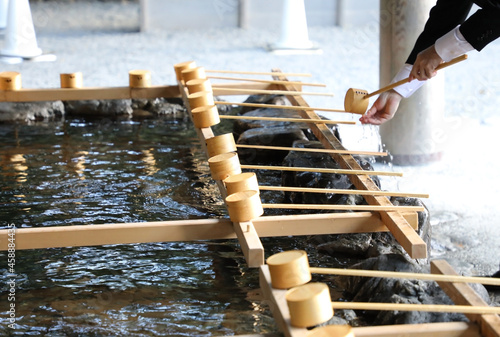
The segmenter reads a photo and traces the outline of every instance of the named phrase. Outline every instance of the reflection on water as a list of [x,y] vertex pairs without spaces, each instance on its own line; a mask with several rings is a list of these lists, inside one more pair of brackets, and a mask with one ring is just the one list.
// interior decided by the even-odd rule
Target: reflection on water
[[[16,281],[17,329],[12,331],[7,328],[7,286],[3,283],[0,305],[0,336],[202,336],[264,333],[277,330],[266,306],[258,298],[258,271],[247,269],[237,242],[233,241],[160,243],[95,247],[61,248],[16,252]],[[140,121],[100,119],[96,120],[72,119],[35,125],[13,124],[0,124],[0,229],[12,222],[17,227],[30,227],[156,221],[226,216],[216,185],[212,181],[191,124],[186,121],[166,118]],[[7,278],[7,255],[0,252],[0,273]]]

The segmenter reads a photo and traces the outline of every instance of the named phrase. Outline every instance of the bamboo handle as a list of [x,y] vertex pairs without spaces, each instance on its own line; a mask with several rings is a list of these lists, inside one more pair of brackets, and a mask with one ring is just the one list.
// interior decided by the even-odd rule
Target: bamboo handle
[[290,81],[270,80],[260,79],[242,78],[238,77],[216,76],[207,76],[207,78],[212,79],[228,80],[237,81],[244,81],[261,83],[278,84],[289,84],[305,86],[324,87],[326,87],[326,84],[318,83],[311,83],[299,81]]
[[329,149],[313,148],[306,148],[288,147],[276,146],[254,145],[240,144],[236,144],[236,148],[260,149],[267,150],[272,150],[293,151],[300,152],[323,153],[347,154],[356,155],[360,155],[381,156],[387,156],[387,152],[358,151],[344,150]]
[[[364,98],[369,98],[376,95],[381,93],[392,89],[405,83],[409,82],[409,77],[407,78],[399,81],[389,85],[371,93],[364,96]],[[437,68],[436,66],[436,70],[439,70],[457,63],[467,59],[467,54],[465,54],[450,60],[452,61],[441,63]]]
[[310,111],[310,110],[330,112],[345,112],[345,110],[339,109],[322,108],[303,106],[299,106],[277,105],[271,104],[249,103],[232,102],[220,101],[215,101],[215,105],[233,105],[249,107],[268,108],[282,109],[289,110],[305,110]]
[[241,165],[242,170],[243,169],[271,170],[287,171],[304,172],[331,173],[338,174],[346,174],[367,175],[376,176],[374,175],[393,176],[403,176],[403,173],[396,172],[380,171],[361,170],[341,169],[316,168],[302,167],[276,166],[250,165]]
[[321,96],[327,96],[332,97],[335,95],[332,93],[308,92],[298,91],[276,90],[267,90],[251,89],[229,88],[220,87],[216,86],[218,87],[213,87],[213,91],[215,95],[223,95],[224,92],[237,92],[254,94],[277,95],[300,95]]
[[428,274],[422,273],[396,272],[371,270],[348,269],[332,268],[310,267],[310,273],[320,274],[339,275],[348,276],[377,277],[411,279],[433,281],[438,281],[460,283],[478,283],[490,285],[500,285],[500,278],[480,277],[471,277],[455,275]]
[[221,70],[205,70],[206,73],[217,73],[238,74],[259,75],[269,75],[271,76],[276,75],[287,76],[308,77],[312,77],[312,75],[308,73],[295,73],[267,72],[247,71],[241,71]]
[[326,204],[281,204],[263,203],[262,206],[263,208],[272,209],[288,209],[311,210],[338,210],[365,211],[423,211],[426,209],[421,206],[401,206],[367,205],[348,205]]
[[220,115],[219,118],[222,119],[237,119],[241,120],[274,121],[283,122],[306,123],[312,123],[333,124],[347,124],[352,125],[357,123],[354,121],[337,121],[318,119],[295,118],[269,117],[247,116]]
[[393,196],[406,197],[425,198],[429,198],[429,194],[412,193],[384,191],[359,190],[343,189],[337,189],[315,188],[296,187],[276,186],[259,186],[260,190],[278,191],[289,192],[314,193],[330,193],[341,194],[364,195],[370,195]]
[[500,314],[500,307],[479,306],[459,305],[424,304],[414,304],[394,303],[350,302],[331,302],[334,309],[370,310],[402,311],[414,311],[437,312],[452,312],[457,313],[480,314]]

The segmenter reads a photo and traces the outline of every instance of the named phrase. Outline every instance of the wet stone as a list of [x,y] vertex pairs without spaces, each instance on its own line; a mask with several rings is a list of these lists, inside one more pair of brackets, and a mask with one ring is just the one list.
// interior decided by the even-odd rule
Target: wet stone
[[128,115],[132,115],[133,111],[131,99],[125,99],[121,100],[88,100],[68,101],[64,102],[66,110],[68,115],[95,116],[109,116]]
[[[276,126],[278,127],[266,128],[255,128],[249,129],[243,132],[238,139],[237,143],[241,144],[258,145],[273,146],[292,147],[295,141],[300,140],[307,140],[307,139],[304,133],[300,128],[294,127]],[[281,163],[282,161],[288,153],[287,151],[277,150],[249,149],[239,149],[238,152],[239,158],[242,163],[252,164],[265,162],[270,163]]]
[[176,115],[181,114],[183,115],[187,113],[187,111],[181,99],[154,98],[155,99],[136,99],[132,100],[132,108],[135,115],[142,111],[146,112],[151,115]]
[[30,121],[59,118],[65,115],[65,109],[63,103],[60,101],[54,101],[52,102],[0,102],[0,121]]
[[[338,189],[355,189],[348,176],[344,174],[330,173],[282,171],[282,186],[291,186],[313,188]],[[338,204],[345,205],[366,204],[362,196],[350,194],[286,192],[284,197],[288,202],[295,203],[328,204]],[[283,162],[283,166],[298,167],[304,167],[334,169],[341,169],[338,163],[327,153],[320,153],[291,151],[285,158]],[[294,143],[294,147],[307,148],[323,148],[320,142],[311,142],[303,141]],[[367,160],[360,158],[355,158],[362,168],[366,170],[373,170],[373,168]],[[373,177],[374,182],[379,186],[381,185],[377,177]]]
[[[375,278],[344,276],[338,276],[335,281],[344,291],[345,299],[355,302],[376,302],[399,303],[430,304],[454,304],[450,299],[436,283],[417,280],[386,278]],[[454,313],[390,311],[366,311],[362,314],[369,325],[412,324],[434,322],[467,321],[465,315]],[[408,272],[415,273],[428,272],[425,267],[399,254],[386,254],[375,258],[367,259],[351,267],[353,269]],[[482,293],[487,295],[484,289]]]
[[[246,103],[267,104],[280,105],[291,105],[289,101],[287,100],[285,96],[281,95],[251,95],[243,102]],[[250,111],[260,109],[256,107],[241,106],[238,110],[238,114],[242,115]]]
[[[251,120],[235,120],[233,127],[233,131],[237,140],[241,134],[247,130],[258,128],[274,128],[278,127],[289,128],[298,128],[302,130],[308,139],[312,139],[313,136],[307,124],[305,123],[274,121]],[[273,109],[257,109],[243,114],[243,116],[254,117],[268,117],[291,118],[301,118],[300,114],[295,110]]]

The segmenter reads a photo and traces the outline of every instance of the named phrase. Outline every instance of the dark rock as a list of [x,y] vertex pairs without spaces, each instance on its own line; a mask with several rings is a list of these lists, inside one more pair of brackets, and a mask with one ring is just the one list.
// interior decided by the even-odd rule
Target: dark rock
[[[254,128],[247,130],[241,134],[237,141],[238,144],[265,145],[291,147],[295,141],[300,140],[307,140],[307,139],[302,130],[296,127],[282,127],[262,128]],[[287,151],[275,150],[249,149],[239,149],[238,153],[241,163],[257,163],[266,162],[271,163],[281,162],[288,153]]]
[[59,118],[65,115],[65,109],[63,103],[60,101],[52,101],[48,102],[0,102],[0,121],[31,121],[45,119]]
[[[281,95],[251,95],[243,102],[246,103],[267,104],[282,105],[291,105],[289,101],[287,100],[285,96]],[[251,107],[243,106],[238,109],[238,114],[244,114],[250,111],[260,109],[256,107]]]
[[181,99],[177,99],[156,98],[152,99],[134,99],[132,102],[132,108],[134,112],[134,115],[141,114],[145,114],[139,111],[146,111],[153,115],[176,115],[181,114],[183,115],[187,113],[187,111]]
[[[323,253],[335,257],[341,256],[359,259],[375,257],[390,254],[399,254],[405,256],[409,256],[390,232],[381,232],[377,233],[345,234],[316,236],[310,241]],[[418,228],[417,233],[424,239],[429,251],[431,246],[430,243],[431,234],[430,217],[427,209],[422,212],[418,212]],[[394,205],[420,206],[425,206],[420,199],[412,198],[403,198],[399,197],[390,199]],[[428,263],[428,259],[421,260],[416,261],[424,265]],[[430,250],[427,255],[430,256]]]
[[358,256],[365,257],[369,248],[370,248],[372,241],[372,237],[371,233],[362,233],[360,234],[338,235],[337,234],[335,238],[323,243],[319,243],[317,246],[318,251],[327,254],[336,256],[340,255],[344,255],[352,257]]
[[[235,120],[233,127],[233,133],[235,134],[235,138],[238,139],[241,134],[247,130],[257,128],[274,128],[278,127],[295,128],[300,128],[308,138],[312,136],[309,128],[306,123],[285,122],[273,121],[251,120]],[[256,109],[242,115],[244,116],[255,117],[268,117],[291,118],[301,118],[300,114],[294,110],[272,109]],[[272,145],[270,142],[266,145]]]
[[[282,176],[282,186],[290,186],[314,188],[341,189],[355,189],[348,176],[344,174],[323,173],[313,172],[297,172],[283,171]],[[314,193],[288,192],[284,196],[288,202],[295,203],[328,204],[347,204],[351,205],[358,204],[364,204],[364,198],[360,195],[328,193]],[[333,169],[342,169],[329,154],[324,153],[302,152],[297,152],[291,151],[285,158],[283,162],[283,166],[298,167],[324,168]],[[323,148],[320,142],[295,142],[293,147],[319,148]],[[358,158],[357,161],[365,170],[374,170],[368,161]],[[381,185],[377,177],[373,177],[374,182],[379,186]]]
[[[356,277],[340,276],[336,281],[345,291],[345,297],[354,302],[376,302],[399,303],[432,304],[438,303],[443,304],[454,304],[440,287],[434,282],[404,279]],[[450,313],[391,311],[367,311],[362,313],[370,325],[407,324],[413,324],[434,322],[467,321],[466,317],[462,314]],[[421,266],[399,254],[389,254],[365,260],[351,267],[354,269],[407,272],[417,273],[426,271]]]
[[131,99],[124,99],[122,100],[90,100],[68,101],[64,102],[67,114],[70,115],[79,115],[102,116],[132,115],[133,111]]

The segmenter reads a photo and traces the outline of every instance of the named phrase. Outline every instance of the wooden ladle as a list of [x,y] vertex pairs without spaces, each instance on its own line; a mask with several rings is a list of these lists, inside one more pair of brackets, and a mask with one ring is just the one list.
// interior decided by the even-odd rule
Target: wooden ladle
[[[376,95],[381,93],[392,89],[405,83],[409,82],[409,77],[389,85],[371,93],[368,93],[367,90],[350,88],[347,92],[345,97],[344,104],[345,111],[358,114],[364,114],[368,108],[369,102],[369,98]],[[435,70],[439,70],[449,66],[467,59],[467,55],[465,54],[446,62],[442,63]]]

